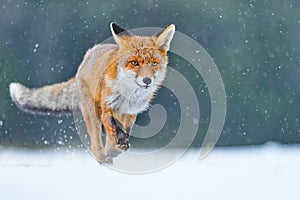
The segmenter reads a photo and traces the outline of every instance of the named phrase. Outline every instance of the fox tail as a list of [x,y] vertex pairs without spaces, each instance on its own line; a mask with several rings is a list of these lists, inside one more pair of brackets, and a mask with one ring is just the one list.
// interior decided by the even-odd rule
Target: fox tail
[[72,94],[76,89],[76,82],[74,78],[62,83],[52,85],[44,86],[45,87],[31,89],[26,87],[19,83],[10,83],[9,88],[10,95],[12,99],[18,107],[22,110],[33,114],[48,115],[63,115],[67,114],[72,113],[73,110],[78,109],[79,103],[77,99],[78,97]]

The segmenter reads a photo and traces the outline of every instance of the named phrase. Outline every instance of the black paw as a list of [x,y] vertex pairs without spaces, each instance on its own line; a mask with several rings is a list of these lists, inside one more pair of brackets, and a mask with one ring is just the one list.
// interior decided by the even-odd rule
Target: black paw
[[124,151],[128,150],[130,148],[130,144],[129,144],[128,140],[126,140],[122,141],[122,142],[117,144],[117,146],[116,146],[119,150]]
[[130,148],[129,139],[129,134],[128,134],[123,131],[119,129],[117,132],[117,148],[122,151],[125,151],[129,149]]

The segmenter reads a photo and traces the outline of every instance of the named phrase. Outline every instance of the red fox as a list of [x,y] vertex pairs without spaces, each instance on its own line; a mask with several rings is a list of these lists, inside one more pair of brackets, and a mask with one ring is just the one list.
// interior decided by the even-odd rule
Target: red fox
[[[91,142],[91,149],[95,157],[99,163],[112,163],[114,157],[118,156],[121,152],[130,148],[129,137],[132,127],[136,119],[137,114],[146,110],[154,94],[160,86],[165,78],[168,59],[166,55],[175,32],[175,26],[172,24],[159,33],[153,36],[136,36],[115,23],[111,23],[110,28],[116,44],[99,44],[88,50],[79,68],[75,77],[65,82],[46,86],[40,88],[30,89],[18,83],[11,83],[9,89],[11,97],[18,107],[24,111],[36,114],[62,114],[71,112],[75,109],[79,109],[84,119]],[[101,138],[101,125],[103,125],[106,136],[106,142],[104,148]]]

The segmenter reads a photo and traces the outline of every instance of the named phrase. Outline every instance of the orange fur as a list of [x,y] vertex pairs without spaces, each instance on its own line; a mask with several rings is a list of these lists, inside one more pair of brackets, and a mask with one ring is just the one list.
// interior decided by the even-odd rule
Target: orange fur
[[[19,103],[21,98],[25,102],[27,97],[37,92],[44,94],[50,90],[55,95],[50,98],[54,99],[62,96],[59,103],[68,105],[71,103],[60,93],[65,92],[64,88],[72,88],[67,92],[79,99],[76,106],[81,110],[91,141],[91,148],[96,158],[99,162],[104,162],[108,163],[112,162],[112,157],[116,156],[123,150],[127,150],[129,146],[128,138],[132,127],[135,121],[137,114],[147,109],[148,105],[152,98],[154,93],[159,87],[165,77],[167,62],[167,54],[175,29],[174,25],[171,25],[159,34],[151,37],[147,37],[131,35],[124,29],[113,23],[112,22],[111,27],[112,34],[117,44],[118,45],[110,44],[97,45],[88,50],[77,72],[76,77],[67,82],[51,86],[47,86],[47,90],[40,88],[36,90],[24,89],[20,86],[16,84],[11,86],[11,95],[15,97],[14,102]],[[101,124],[104,126],[106,134],[106,143],[104,148],[101,139]],[[43,110],[46,104],[41,108],[35,105],[34,101],[30,98],[29,104],[33,107]],[[27,92],[25,98],[23,98],[23,90]],[[46,99],[49,103],[53,103],[50,99]],[[35,102],[41,102],[37,98]],[[55,108],[51,108],[52,110],[56,112]]]

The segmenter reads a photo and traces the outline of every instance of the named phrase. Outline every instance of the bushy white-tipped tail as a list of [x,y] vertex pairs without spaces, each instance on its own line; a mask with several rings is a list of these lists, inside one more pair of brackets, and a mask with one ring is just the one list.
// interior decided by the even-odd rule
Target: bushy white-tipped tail
[[18,83],[10,83],[9,88],[10,95],[12,99],[15,102],[19,102],[17,103],[22,104],[22,100],[21,95],[22,97],[22,91],[26,90],[26,88],[20,84]]
[[34,89],[30,89],[18,83],[10,83],[9,88],[10,95],[12,99],[21,110],[31,113],[36,114],[49,115],[51,114],[58,115],[71,113],[73,110],[78,108],[78,100],[72,98],[77,98],[77,95],[72,95],[75,90],[76,84],[74,79],[72,79],[63,83],[46,86],[39,88]]

